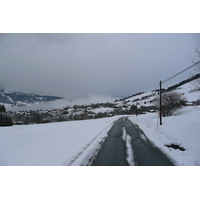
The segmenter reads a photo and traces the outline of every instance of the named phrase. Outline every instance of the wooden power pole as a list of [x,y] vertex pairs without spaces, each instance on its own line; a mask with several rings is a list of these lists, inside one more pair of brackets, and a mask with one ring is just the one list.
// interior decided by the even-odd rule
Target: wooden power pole
[[160,110],[159,114],[160,118],[160,125],[162,125],[162,81],[160,81]]

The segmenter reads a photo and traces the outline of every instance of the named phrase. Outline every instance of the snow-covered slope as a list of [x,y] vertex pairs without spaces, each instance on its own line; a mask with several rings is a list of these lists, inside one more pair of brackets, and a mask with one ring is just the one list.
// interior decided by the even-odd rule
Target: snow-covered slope
[[196,100],[200,99],[200,88],[198,88],[190,82],[191,83],[187,83],[179,87],[175,90],[173,90],[183,94],[187,99],[188,102],[198,101]]
[[[116,104],[119,106],[126,105],[129,107],[133,104],[138,106],[138,108],[142,106],[153,106],[153,100],[156,96],[158,93],[158,91],[151,91],[149,92],[141,92],[135,95],[116,101]],[[191,103],[191,102],[198,101],[196,100],[200,99],[200,91],[199,87],[195,86],[192,81],[189,82],[184,84],[169,91],[175,91],[180,93],[186,97],[187,101]]]

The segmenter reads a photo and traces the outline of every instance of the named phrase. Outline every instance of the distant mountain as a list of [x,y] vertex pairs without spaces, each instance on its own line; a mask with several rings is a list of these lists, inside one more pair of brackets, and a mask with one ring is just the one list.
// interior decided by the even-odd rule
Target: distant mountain
[[48,102],[63,99],[62,97],[52,96],[40,95],[31,93],[13,92],[8,91],[3,89],[1,89],[0,92],[0,104],[9,104],[17,106],[25,106],[30,104],[34,104],[44,102]]

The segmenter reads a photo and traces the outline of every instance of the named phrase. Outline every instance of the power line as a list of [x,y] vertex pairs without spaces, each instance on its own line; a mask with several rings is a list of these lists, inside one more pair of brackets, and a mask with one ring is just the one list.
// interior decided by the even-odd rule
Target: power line
[[159,82],[158,84],[155,88],[155,89],[151,91],[155,91],[158,87],[160,84]]
[[161,101],[162,95],[161,96],[162,90],[162,83],[163,83],[175,77],[189,69],[200,63],[200,61],[199,61],[195,63],[189,67],[185,69],[180,72],[169,78],[164,81],[160,81],[160,110],[159,114],[160,120],[160,125],[162,125],[162,99]]
[[161,101],[162,95],[161,96],[162,90],[162,83],[163,83],[177,76],[182,73],[198,64],[200,64],[200,61],[199,61],[195,63],[194,64],[178,73],[171,77],[163,81],[160,81],[156,87],[153,91],[155,91],[158,87],[159,85],[160,87],[159,91],[160,89],[159,94],[160,92],[160,108],[159,115],[160,121],[160,125],[162,125],[162,113],[161,115],[162,109],[162,99]]
[[198,62],[187,68],[182,71],[167,79],[161,82],[163,83],[175,77],[189,69],[200,63],[200,61],[198,61]]
[[[161,81],[161,83],[163,83],[175,77],[189,69],[193,67],[198,64],[200,64],[200,61],[197,62],[191,66],[185,69],[171,77],[163,81]],[[160,84],[160,82],[159,82],[157,86],[156,86],[154,90],[151,91],[156,91],[156,90]]]

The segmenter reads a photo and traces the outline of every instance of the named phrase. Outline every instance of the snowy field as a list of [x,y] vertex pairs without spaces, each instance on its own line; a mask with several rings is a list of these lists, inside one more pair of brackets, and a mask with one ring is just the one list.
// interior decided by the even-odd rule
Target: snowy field
[[[0,127],[0,166],[66,166],[73,165],[78,166],[87,163],[88,160],[99,147],[99,143],[106,137],[107,133],[112,126],[113,122],[123,116],[117,116],[113,117],[92,120],[76,121],[34,125],[17,125],[10,127]],[[157,127],[158,118],[157,113],[150,113],[143,115],[135,116],[133,115],[128,118],[134,123],[138,124],[139,126],[150,140],[172,159],[177,166],[195,166],[200,165],[200,148],[199,144],[200,138],[200,125],[199,121],[200,111],[200,106],[196,107],[186,107],[176,113],[176,116],[168,117],[163,118],[163,125]],[[178,144],[186,149],[185,151],[166,147],[165,145],[170,143]]]
[[90,151],[93,152],[97,148],[99,143],[103,138],[112,126],[112,123],[120,117],[113,117],[109,118],[99,119],[93,120],[75,121],[55,123],[48,124],[30,125],[17,125],[10,127],[0,127],[0,165],[9,166],[51,166],[76,165],[80,165],[82,161],[86,160],[87,157]]

